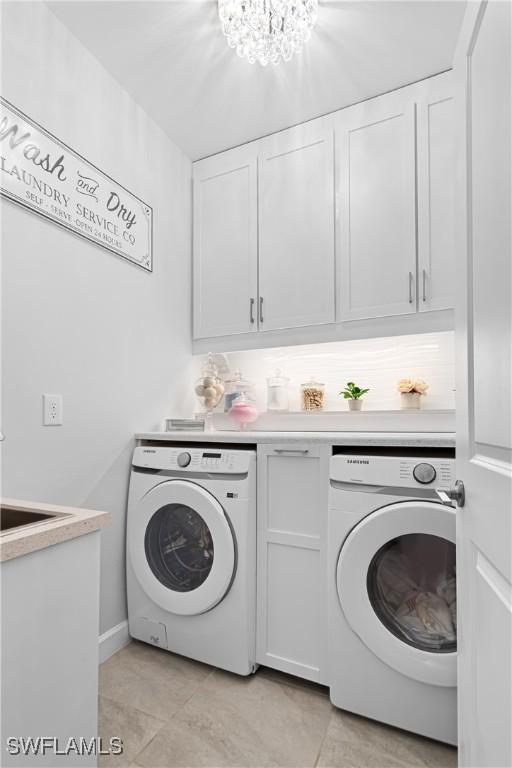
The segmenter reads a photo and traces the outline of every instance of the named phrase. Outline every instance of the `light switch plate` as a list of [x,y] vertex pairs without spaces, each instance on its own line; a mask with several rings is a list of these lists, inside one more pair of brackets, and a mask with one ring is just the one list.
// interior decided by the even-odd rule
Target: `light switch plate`
[[60,426],[63,422],[63,412],[62,395],[58,394],[57,395],[51,394],[43,394],[43,426]]

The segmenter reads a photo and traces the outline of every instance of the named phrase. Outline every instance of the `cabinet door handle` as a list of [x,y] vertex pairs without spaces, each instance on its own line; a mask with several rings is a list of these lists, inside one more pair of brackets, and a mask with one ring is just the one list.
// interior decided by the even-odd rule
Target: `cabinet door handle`
[[425,269],[423,269],[422,272],[422,298],[423,302],[426,302],[426,284],[427,274]]
[[413,302],[413,275],[411,271],[409,271],[409,303],[412,304]]
[[263,313],[263,297],[260,296],[259,303],[259,317],[260,323],[263,323],[264,322]]
[[309,449],[305,449],[281,448],[275,448],[274,451],[276,453],[282,453],[303,454],[307,454],[309,453]]
[[255,321],[254,316],[254,306],[255,302],[254,298],[250,298],[250,323],[253,324],[254,324]]

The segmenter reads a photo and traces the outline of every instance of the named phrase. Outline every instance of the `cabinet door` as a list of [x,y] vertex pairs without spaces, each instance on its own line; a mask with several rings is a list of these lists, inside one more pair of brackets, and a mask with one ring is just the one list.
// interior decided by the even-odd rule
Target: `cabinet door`
[[326,593],[325,534],[326,529],[329,457],[327,447],[301,446],[283,444],[275,446],[258,445],[258,516],[257,573],[258,585],[257,608],[257,662],[269,667],[322,683],[327,683],[326,662]]
[[395,92],[343,110],[337,115],[336,134],[337,178],[339,215],[338,232],[340,272],[340,320],[351,320],[416,312],[416,251],[415,146],[414,103],[406,94]]
[[260,331],[334,322],[335,316],[334,188],[333,124],[330,119],[320,119],[261,140],[258,151],[259,249]]
[[417,120],[418,186],[418,233],[419,279],[418,303],[420,311],[452,308],[454,304],[455,275],[454,254],[454,181],[455,177],[454,106],[451,73],[446,73],[418,85]]
[[257,163],[252,144],[195,163],[193,167],[193,314],[195,339],[257,331]]

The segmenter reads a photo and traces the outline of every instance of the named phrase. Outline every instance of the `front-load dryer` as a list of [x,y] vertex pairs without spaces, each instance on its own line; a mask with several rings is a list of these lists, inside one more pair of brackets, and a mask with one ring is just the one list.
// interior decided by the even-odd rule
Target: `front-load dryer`
[[375,450],[373,454],[335,453],[331,458],[328,525],[329,615],[328,655],[331,699],[334,705],[355,713],[451,744],[457,744],[456,679],[456,641],[455,508],[441,503],[438,491],[454,484],[454,458],[449,451],[431,450],[430,455],[386,455]]
[[142,445],[135,448],[130,481],[127,528],[127,584],[129,631],[132,637],[174,652],[241,675],[247,675],[255,670],[256,518],[256,459],[254,450],[231,450],[223,448]]

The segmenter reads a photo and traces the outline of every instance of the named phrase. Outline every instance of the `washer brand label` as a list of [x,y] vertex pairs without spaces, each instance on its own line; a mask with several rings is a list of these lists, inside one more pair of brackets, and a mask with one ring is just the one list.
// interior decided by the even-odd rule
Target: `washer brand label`
[[154,454],[156,453],[156,450],[154,449],[143,449],[144,454],[145,453],[149,453]]
[[347,463],[350,464],[364,464],[368,465],[370,463],[368,459],[347,459]]

